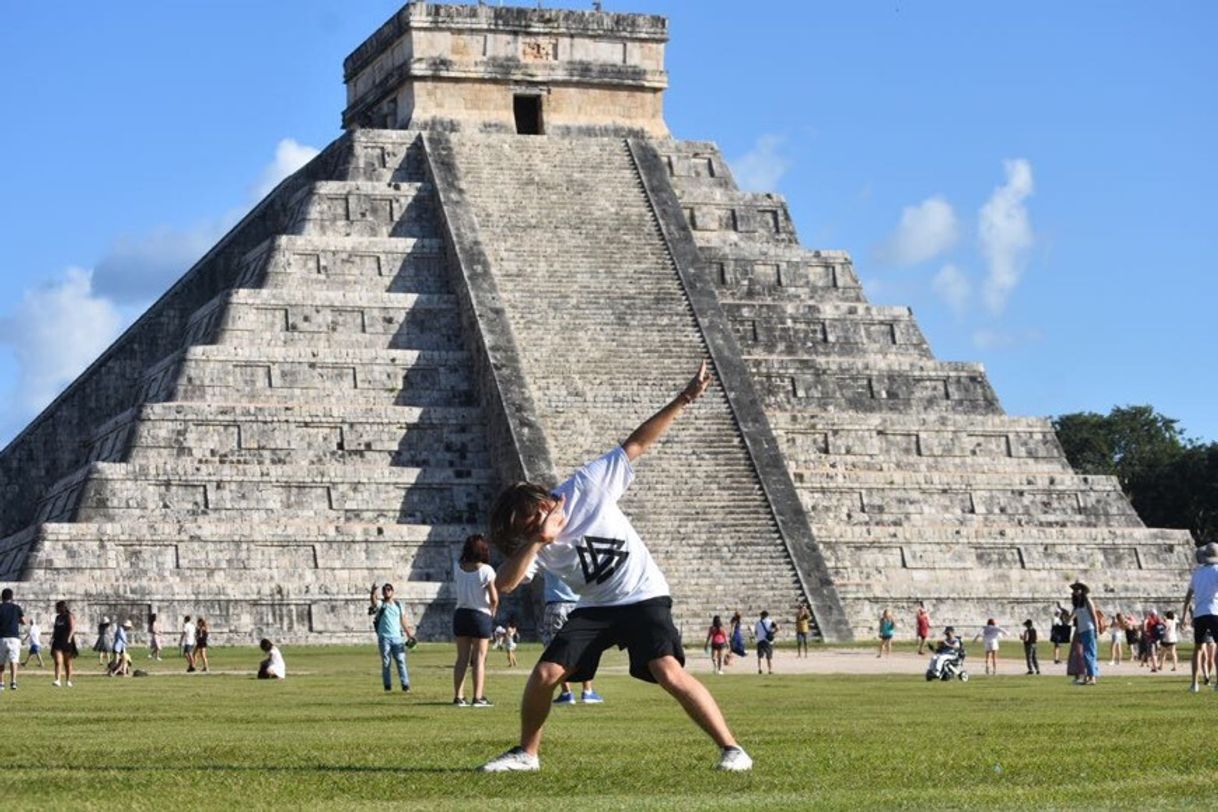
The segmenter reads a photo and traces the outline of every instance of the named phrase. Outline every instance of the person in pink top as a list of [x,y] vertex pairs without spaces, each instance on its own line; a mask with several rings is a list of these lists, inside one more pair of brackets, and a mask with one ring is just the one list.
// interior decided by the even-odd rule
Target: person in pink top
[[918,642],[917,655],[923,655],[925,646],[930,635],[931,621],[923,601],[919,601],[916,617],[916,634]]

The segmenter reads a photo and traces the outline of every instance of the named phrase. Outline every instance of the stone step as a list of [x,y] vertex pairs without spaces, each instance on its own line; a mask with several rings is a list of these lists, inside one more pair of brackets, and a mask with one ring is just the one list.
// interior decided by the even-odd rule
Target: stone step
[[265,346],[199,345],[177,352],[146,371],[140,399],[147,402],[187,401],[252,402],[309,402],[325,404],[359,398],[368,405],[465,406],[474,402],[468,356],[464,351],[328,349]]
[[450,287],[445,267],[443,241],[436,237],[398,237],[390,238],[282,235],[269,239],[247,254],[242,260],[236,286],[240,288],[290,289],[294,291],[315,290],[449,293]]
[[426,156],[418,133],[395,130],[356,129],[351,135],[351,154],[341,171],[344,175],[340,179],[376,182],[417,183],[426,181]]
[[298,292],[281,289],[236,289],[217,298],[193,315],[187,330],[186,344],[257,344],[261,346],[298,346],[314,348],[456,350],[463,349],[460,320],[456,297],[450,294],[417,294],[373,292],[306,291]]
[[1081,542],[1100,544],[1126,542],[1141,544],[1193,544],[1187,531],[1160,528],[1091,526],[1066,528],[1021,526],[1017,527],[988,526],[982,527],[937,526],[929,525],[914,527],[887,527],[838,524],[815,524],[812,529],[815,536],[827,542],[870,544],[905,543],[938,543],[981,542],[992,540],[998,543],[1009,543],[1013,540],[1042,543],[1061,541],[1068,543]]
[[289,511],[303,517],[367,522],[442,523],[469,523],[481,520],[489,500],[492,475],[486,470],[397,468],[373,466],[261,465],[197,464],[189,463],[134,464],[97,462],[55,484],[39,506],[38,521],[113,521],[162,513],[179,517],[228,514],[253,518]]
[[381,183],[354,181],[318,181],[300,190],[287,204],[290,210],[286,229],[287,233],[326,237],[422,237],[433,238],[438,237],[434,191],[427,183]]
[[308,463],[367,464],[483,468],[490,466],[484,423],[479,409],[435,407],[382,407],[290,405],[235,405],[192,403],[149,404],[126,412],[100,427],[91,444],[88,461],[143,462],[172,459],[225,463]]
[[814,478],[822,473],[831,474],[839,472],[849,474],[854,472],[872,474],[896,473],[914,475],[957,475],[967,477],[978,475],[1040,475],[1053,476],[1068,475],[1074,472],[1063,459],[1027,457],[927,457],[923,456],[895,457],[895,451],[886,452],[881,456],[866,456],[854,454],[826,455],[792,452],[789,445],[785,447],[789,470],[793,473],[798,472],[806,478]]

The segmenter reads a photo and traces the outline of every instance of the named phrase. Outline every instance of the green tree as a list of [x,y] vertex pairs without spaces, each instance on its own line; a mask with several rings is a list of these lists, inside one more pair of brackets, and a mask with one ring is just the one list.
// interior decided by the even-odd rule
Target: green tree
[[1069,462],[1080,473],[1115,475],[1142,520],[1149,526],[1188,529],[1198,541],[1218,541],[1218,443],[1199,444],[1185,437],[1174,419],[1163,416],[1149,406],[1114,407],[1108,415],[1086,412],[1068,414],[1057,417],[1052,422]]

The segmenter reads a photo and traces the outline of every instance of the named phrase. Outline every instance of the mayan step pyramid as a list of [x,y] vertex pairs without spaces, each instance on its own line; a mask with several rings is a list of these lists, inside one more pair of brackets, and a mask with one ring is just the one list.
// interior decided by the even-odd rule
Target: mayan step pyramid
[[[1091,582],[1102,606],[1137,611],[1177,600],[1191,559],[1187,533],[1143,528],[1113,479],[1072,473],[1046,420],[1006,417],[980,365],[936,360],[907,308],[869,305],[847,254],[802,247],[781,196],[740,192],[714,143],[673,140],[662,117],[667,20],[653,16],[415,2],[401,9],[346,60],[345,133],[256,207],[0,454],[0,573],[29,607],[69,598],[85,625],[102,616],[205,614],[221,640],[357,641],[367,639],[366,594],[371,581],[393,579],[426,638],[449,634],[452,558],[465,535],[483,528],[496,487],[521,476],[553,483],[619,440],[677,390],[703,357],[711,357],[719,385],[644,459],[624,504],[672,583],[679,624],[695,639],[712,614],[771,612],[786,617],[806,599],[824,639],[871,635],[882,607],[907,615],[921,599],[941,623],[1044,616],[1075,576]],[[527,625],[536,606],[523,595],[510,607]]]

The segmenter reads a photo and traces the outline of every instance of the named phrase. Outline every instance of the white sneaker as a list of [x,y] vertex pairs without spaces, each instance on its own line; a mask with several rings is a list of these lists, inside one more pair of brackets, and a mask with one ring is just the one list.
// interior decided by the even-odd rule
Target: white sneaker
[[753,765],[753,761],[743,749],[737,746],[723,748],[720,760],[716,766],[716,769],[726,771],[748,771],[752,769]]
[[61,685],[61,681],[57,679],[53,681],[52,685],[55,687],[60,687]]
[[537,756],[529,754],[518,746],[512,748],[478,768],[478,772],[536,771],[540,770],[540,764]]
[[71,688],[73,687],[73,684],[70,680],[66,682],[66,687]]
[[1190,693],[1200,693],[1200,688],[1198,684],[1192,683],[1188,689]]

